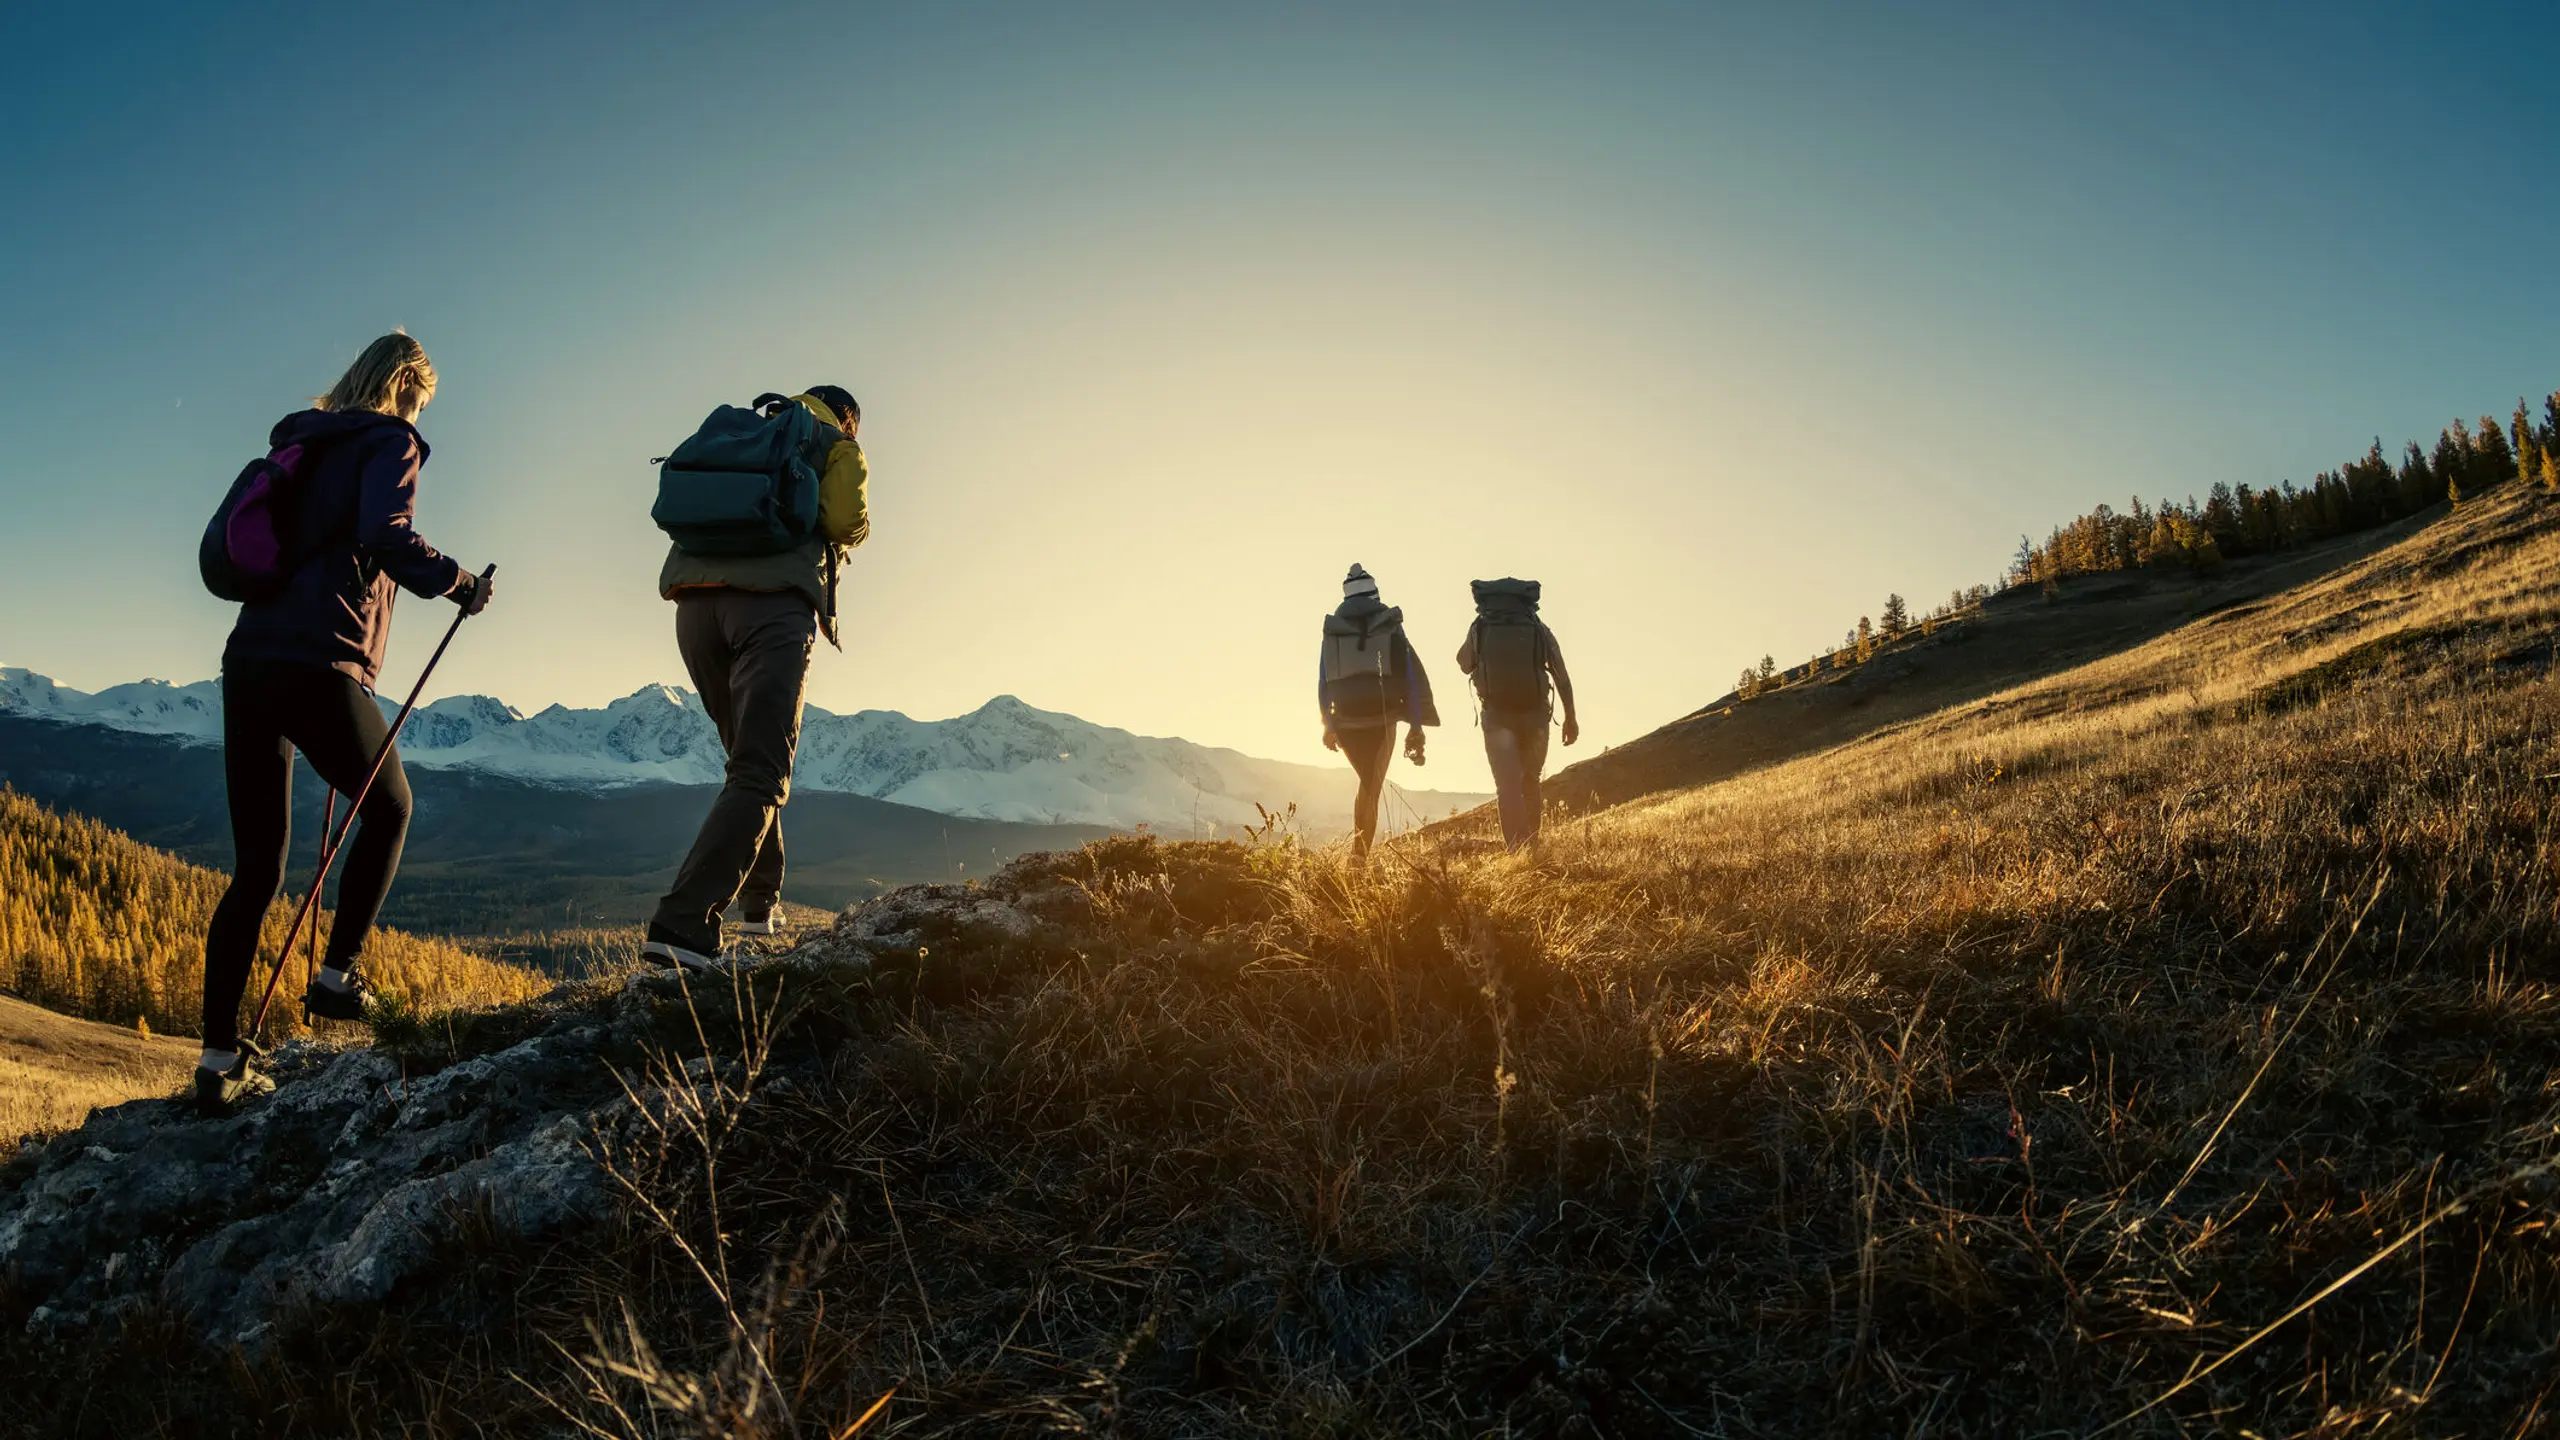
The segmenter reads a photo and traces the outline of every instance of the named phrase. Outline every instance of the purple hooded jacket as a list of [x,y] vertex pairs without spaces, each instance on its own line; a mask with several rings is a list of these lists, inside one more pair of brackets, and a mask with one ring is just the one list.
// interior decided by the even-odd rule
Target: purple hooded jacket
[[412,425],[396,417],[372,412],[305,410],[278,421],[270,437],[270,451],[298,443],[316,452],[317,464],[303,493],[300,534],[321,537],[277,598],[243,605],[224,652],[224,660],[285,661],[333,668],[372,688],[386,650],[397,585],[429,599],[449,595],[463,584],[464,573],[455,561],[437,551],[413,527],[417,478],[430,449]]

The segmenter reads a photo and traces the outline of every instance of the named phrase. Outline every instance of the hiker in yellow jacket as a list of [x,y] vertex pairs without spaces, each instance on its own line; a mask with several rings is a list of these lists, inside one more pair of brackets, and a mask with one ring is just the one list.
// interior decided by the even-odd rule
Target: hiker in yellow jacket
[[721,953],[723,912],[736,900],[741,934],[775,934],[785,864],[780,810],[787,803],[808,666],[818,633],[839,647],[836,574],[844,553],[867,539],[867,463],[857,439],[862,414],[854,398],[839,386],[816,386],[792,399],[813,414],[830,443],[820,483],[816,529],[803,544],[782,553],[746,556],[702,555],[672,546],[660,574],[659,592],[677,605],[677,640],[686,670],[728,753],[723,788],[647,930],[643,954],[688,968],[708,968]]

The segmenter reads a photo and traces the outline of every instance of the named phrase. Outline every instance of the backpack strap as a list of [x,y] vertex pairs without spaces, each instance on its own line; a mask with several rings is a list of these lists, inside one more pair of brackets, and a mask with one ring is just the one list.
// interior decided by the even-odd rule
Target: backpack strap
[[751,401],[749,408],[768,417],[778,412],[779,408],[791,403],[790,398],[775,392],[764,392]]

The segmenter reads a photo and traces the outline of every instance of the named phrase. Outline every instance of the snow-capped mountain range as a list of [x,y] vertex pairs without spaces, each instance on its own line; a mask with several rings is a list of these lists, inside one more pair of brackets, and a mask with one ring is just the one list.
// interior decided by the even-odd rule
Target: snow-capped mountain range
[[[1304,828],[1318,836],[1346,830],[1354,783],[1351,771],[1260,759],[1175,738],[1146,738],[1000,696],[968,714],[934,722],[874,709],[843,716],[812,706],[805,709],[794,783],[803,789],[852,793],[955,816],[1008,821],[1150,827],[1170,835],[1217,834],[1258,821],[1257,803],[1277,811],[1295,803]],[[565,788],[595,790],[650,783],[718,784],[724,752],[697,695],[680,688],[653,684],[597,710],[554,706],[529,717],[489,696],[452,696],[420,707],[400,739],[404,763],[417,768],[471,770]],[[220,742],[220,684],[144,680],[86,694],[23,668],[0,667],[0,713],[170,737],[189,743]],[[1407,790],[1409,810],[1429,819],[1482,802],[1482,795]]]

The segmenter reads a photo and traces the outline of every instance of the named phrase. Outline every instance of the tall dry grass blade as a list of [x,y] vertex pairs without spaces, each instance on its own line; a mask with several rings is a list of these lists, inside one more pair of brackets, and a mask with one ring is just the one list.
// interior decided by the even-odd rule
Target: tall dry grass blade
[[[2331,962],[2299,1006],[2287,1026],[2186,1169],[2153,1210],[2154,1215],[2165,1212],[2211,1157],[2224,1133],[2246,1105],[2343,962],[2344,955],[2388,882],[2387,871],[2377,874],[2372,890],[2332,953]],[[2333,932],[2324,932],[2304,961],[2307,969]]]
[[848,1440],[867,1426],[872,1420],[883,1412],[897,1393],[897,1387],[893,1386],[875,1400],[864,1412],[848,1425],[834,1434],[831,1440]]
[[2396,1239],[2256,1331],[2210,1363],[2193,1372],[2159,1396],[2099,1430],[2092,1436],[2116,1430],[2190,1389],[2332,1295],[2340,1291],[2425,1234],[2433,1225],[2462,1212],[2482,1197],[2520,1181],[2560,1173],[2560,1162],[2543,1161],[2524,1166],[2470,1189],[2426,1215]]

